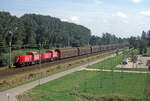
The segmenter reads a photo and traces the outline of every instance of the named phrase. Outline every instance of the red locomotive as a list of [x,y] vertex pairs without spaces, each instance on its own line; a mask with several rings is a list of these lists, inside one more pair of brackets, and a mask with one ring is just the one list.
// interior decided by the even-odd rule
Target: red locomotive
[[27,52],[27,55],[17,56],[15,56],[14,63],[14,64],[16,67],[19,66],[24,66],[38,64],[40,62],[40,58],[42,63],[45,62],[47,62],[52,61],[58,59],[59,55],[60,54],[56,51],[52,50],[50,51],[48,51],[45,53],[38,54],[37,52]]

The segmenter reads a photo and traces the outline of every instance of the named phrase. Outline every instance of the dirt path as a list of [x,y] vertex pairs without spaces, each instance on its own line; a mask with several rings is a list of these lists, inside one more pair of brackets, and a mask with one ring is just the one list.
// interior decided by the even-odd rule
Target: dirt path
[[100,69],[92,69],[86,68],[82,68],[82,70],[93,71],[98,71],[111,72],[120,72],[133,73],[143,74],[147,74],[150,73],[150,72],[140,71],[133,71],[121,70],[112,70],[114,71],[110,70]]
[[[0,92],[0,101],[12,101],[17,101],[16,96],[24,92],[25,91],[26,91],[33,88],[38,85],[39,85],[39,80],[36,80],[36,81],[26,84],[25,84],[21,86],[19,86],[15,88],[13,88],[9,90],[2,92]],[[109,56],[108,56],[93,62],[91,62],[87,64],[80,66],[76,68],[71,69],[63,72],[58,73],[48,77],[44,78],[40,80],[40,84],[44,84],[45,83],[59,78],[72,73],[78,71],[79,71],[85,68],[89,65],[92,65],[104,60],[115,56],[114,54]],[[10,98],[9,96],[9,99],[11,100],[8,100],[8,97],[6,96],[9,91]]]

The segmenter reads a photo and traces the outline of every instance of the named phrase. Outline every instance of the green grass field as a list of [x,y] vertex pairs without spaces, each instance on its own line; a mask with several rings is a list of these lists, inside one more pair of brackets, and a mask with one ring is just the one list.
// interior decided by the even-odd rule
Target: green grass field
[[150,55],[150,48],[147,48],[147,53],[145,54]]
[[102,68],[106,69],[110,69],[114,67],[119,64],[122,60],[124,56],[122,55],[118,55],[120,56],[116,56],[103,61],[93,65],[87,67],[90,68],[95,68],[102,69]]
[[[113,57],[103,61],[93,65],[87,67],[89,68],[104,69],[110,69],[123,70],[138,71],[148,71],[148,69],[146,68],[116,68],[117,65],[121,63],[121,61],[125,58],[127,58],[131,56],[131,51],[125,54],[121,54],[117,56]],[[133,51],[136,53],[138,53],[138,51],[136,50]]]
[[107,69],[111,69],[118,65],[120,62],[121,64],[122,59],[125,58],[129,57],[130,56],[130,52],[124,55],[122,54],[119,55],[108,59],[98,63],[88,67],[89,68],[98,68],[103,69],[101,68]]
[[[74,73],[73,73],[70,75],[64,77],[45,84],[40,86],[38,86],[27,92],[23,95],[20,96],[20,101],[75,101],[75,94],[74,85],[78,85],[78,87],[76,91],[78,101],[102,101],[100,100],[87,100],[89,95],[96,96],[101,96],[105,95],[107,97],[112,94],[115,95],[123,96],[128,97],[133,97],[136,99],[145,99],[146,95],[145,93],[145,89],[147,89],[147,85],[148,86],[146,82],[147,80],[147,74],[142,74],[122,73],[102,72],[95,72],[82,71]],[[114,100],[116,101],[123,101],[121,100]],[[135,100],[133,101],[137,101],[139,100]],[[109,100],[112,101],[114,101],[113,100]],[[105,101],[107,100],[102,100]]]

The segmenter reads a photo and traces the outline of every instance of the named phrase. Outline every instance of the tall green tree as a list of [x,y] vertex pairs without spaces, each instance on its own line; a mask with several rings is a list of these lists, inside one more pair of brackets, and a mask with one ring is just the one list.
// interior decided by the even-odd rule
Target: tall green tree
[[[24,26],[20,19],[15,16],[11,16],[9,12],[0,12],[0,33],[2,36],[7,45],[8,45],[11,40],[12,44],[18,45],[22,45],[23,43],[24,38],[25,40],[25,35]],[[9,32],[13,33],[11,34],[11,36]]]
[[35,31],[37,30],[37,23],[33,20],[32,16],[28,15],[25,14],[22,18],[21,16],[22,21],[24,25],[26,35],[25,38],[24,43],[27,44],[35,44],[36,42],[36,35]]
[[147,33],[147,36],[148,46],[150,46],[150,29]]
[[137,48],[138,44],[138,42],[136,38],[136,37],[131,36],[129,39],[129,43],[131,47]]
[[4,53],[5,51],[6,53],[6,48],[4,39],[0,33],[0,55]]
[[143,39],[139,39],[138,41],[138,45],[139,53],[142,54],[147,52],[147,41]]
[[141,39],[146,40],[147,40],[147,33],[144,31],[142,31],[142,34]]

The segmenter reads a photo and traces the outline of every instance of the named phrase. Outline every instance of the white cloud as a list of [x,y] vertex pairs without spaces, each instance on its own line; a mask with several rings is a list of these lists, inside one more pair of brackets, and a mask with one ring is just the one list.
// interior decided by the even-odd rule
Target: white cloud
[[126,24],[130,22],[127,20],[123,20],[123,23],[127,23]]
[[76,23],[80,23],[80,18],[77,16],[72,16],[71,18],[72,22]]
[[146,16],[150,16],[150,11],[143,11],[139,13],[143,15]]
[[95,0],[93,1],[97,4],[102,4],[103,3],[102,0]]
[[106,19],[103,20],[104,23],[108,23],[108,20]]
[[138,3],[142,2],[142,0],[130,0],[134,3]]
[[61,19],[61,21],[68,22],[70,20],[66,19]]
[[125,19],[128,18],[126,14],[122,12],[121,13],[120,11],[116,13],[117,16]]

